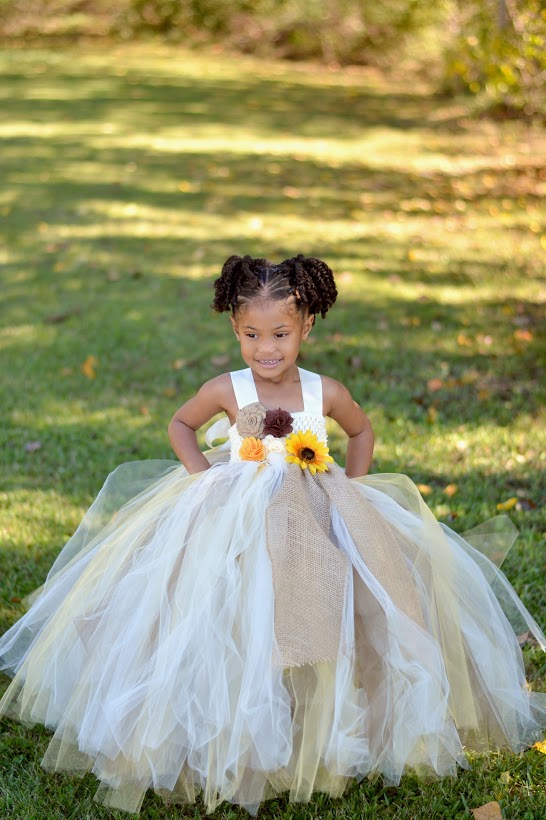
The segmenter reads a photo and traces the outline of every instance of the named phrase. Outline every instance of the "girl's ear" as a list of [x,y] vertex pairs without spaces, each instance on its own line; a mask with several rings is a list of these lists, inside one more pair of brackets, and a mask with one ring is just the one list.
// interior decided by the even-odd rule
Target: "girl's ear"
[[237,324],[233,316],[231,315],[229,316],[232,327],[238,341],[239,340],[240,342],[240,335],[238,329]]
[[315,314],[309,314],[305,320],[302,330],[302,340],[306,340],[315,322]]

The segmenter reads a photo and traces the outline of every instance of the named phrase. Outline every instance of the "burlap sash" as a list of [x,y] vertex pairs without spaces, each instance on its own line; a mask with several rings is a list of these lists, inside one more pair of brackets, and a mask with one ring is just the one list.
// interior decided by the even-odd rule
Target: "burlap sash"
[[345,592],[350,566],[347,558],[331,539],[330,524],[331,504],[337,508],[357,549],[371,571],[397,607],[419,624],[424,622],[416,590],[402,551],[403,538],[374,508],[351,483],[337,465],[332,465],[327,473],[313,476],[296,465],[289,465],[283,483],[266,511],[267,544],[272,566],[275,601],[275,634],[280,656],[275,662],[285,667],[336,659],[339,647]]

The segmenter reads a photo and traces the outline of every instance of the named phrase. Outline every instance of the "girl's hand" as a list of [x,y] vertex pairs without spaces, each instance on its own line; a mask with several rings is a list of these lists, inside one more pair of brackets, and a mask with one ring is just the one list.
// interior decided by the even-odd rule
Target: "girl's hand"
[[338,422],[349,438],[346,457],[346,474],[349,478],[367,475],[372,459],[374,444],[373,430],[369,419],[360,407],[352,398],[348,390],[339,382],[323,375],[322,379],[323,389],[323,413]]

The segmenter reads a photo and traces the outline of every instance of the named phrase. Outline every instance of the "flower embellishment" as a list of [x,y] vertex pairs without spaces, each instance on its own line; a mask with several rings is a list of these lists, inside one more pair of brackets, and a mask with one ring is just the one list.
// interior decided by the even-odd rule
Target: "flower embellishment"
[[263,444],[266,449],[268,454],[273,453],[285,454],[286,449],[285,444],[285,440],[282,438],[276,437],[270,434],[265,436],[263,440]]
[[250,437],[263,438],[263,433],[264,422],[266,415],[266,408],[259,402],[255,402],[247,405],[239,410],[236,416],[236,427],[239,434],[243,437]]
[[318,472],[322,473],[328,470],[327,464],[335,461],[329,454],[329,449],[324,443],[319,441],[315,434],[308,430],[307,431],[294,433],[287,438],[286,443],[286,460],[290,463],[298,464],[303,470],[308,469],[313,476]]
[[276,438],[281,438],[293,432],[293,419],[289,412],[279,408],[276,410],[267,410],[265,416],[263,430],[264,436],[272,436]]
[[253,436],[249,436],[244,438],[239,451],[240,458],[244,461],[251,461],[260,462],[265,460],[266,456],[266,451],[261,440]]
[[236,428],[243,441],[238,454],[241,461],[266,462],[273,464],[294,463],[314,475],[328,470],[328,464],[334,461],[325,442],[321,442],[311,430],[292,432],[294,420],[290,413],[280,408],[273,410],[266,410],[260,402],[256,402],[239,409],[236,418]]

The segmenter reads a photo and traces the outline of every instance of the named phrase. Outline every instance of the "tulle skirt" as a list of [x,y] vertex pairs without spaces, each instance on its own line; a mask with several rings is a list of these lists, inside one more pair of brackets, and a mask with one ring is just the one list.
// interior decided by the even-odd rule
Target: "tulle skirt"
[[[411,480],[402,475],[374,475],[350,481],[337,473],[338,502],[330,501],[326,534],[331,556],[310,561],[304,546],[309,512],[301,499],[290,506],[293,524],[303,533],[289,548],[303,550],[293,571],[277,560],[267,512],[287,481],[286,466],[217,462],[207,471],[191,477],[178,463],[150,461],[122,465],[114,472],[52,568],[44,585],[27,600],[29,610],[0,640],[0,665],[14,678],[0,704],[0,712],[28,724],[41,723],[54,732],[43,761],[46,769],[95,774],[100,782],[97,798],[108,806],[138,812],[148,787],[174,801],[193,801],[200,792],[210,812],[224,799],[241,805],[254,815],[262,800],[286,791],[292,801],[306,801],[317,789],[338,797],[350,781],[376,772],[395,785],[408,768],[424,775],[449,776],[466,763],[465,750],[504,746],[519,750],[539,737],[545,723],[546,695],[528,691],[517,634],[529,629],[545,649],[544,636],[492,559],[516,534],[507,517],[496,518],[462,537],[434,519]],[[340,593],[334,601],[328,560],[337,561]],[[335,640],[305,656],[312,642],[333,629]],[[352,514],[343,514],[344,486]],[[299,483],[300,468],[291,464]]]

